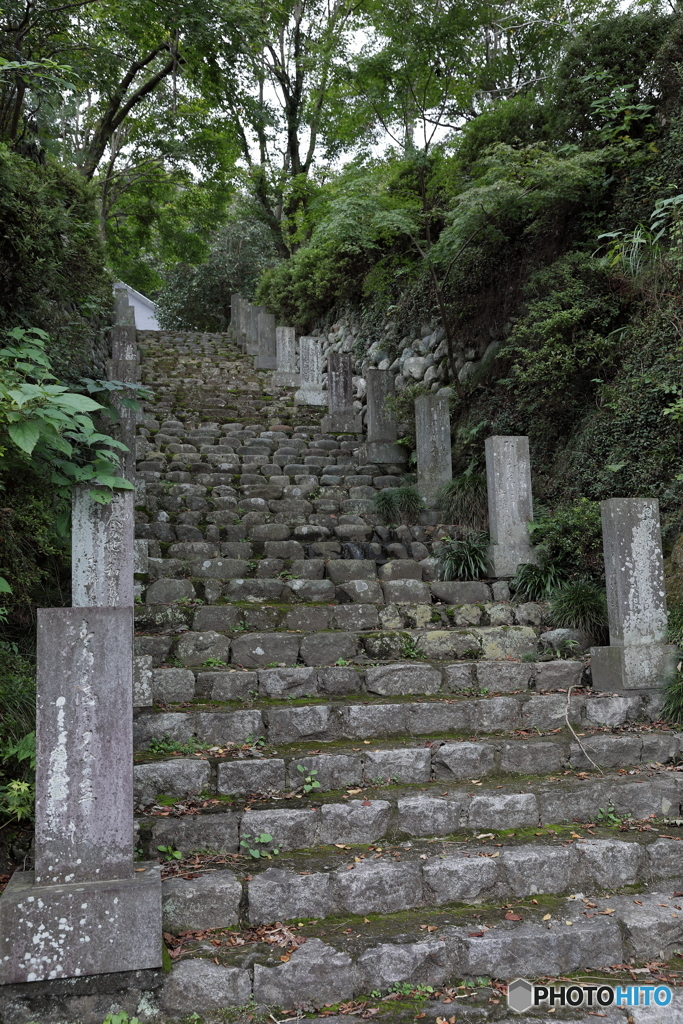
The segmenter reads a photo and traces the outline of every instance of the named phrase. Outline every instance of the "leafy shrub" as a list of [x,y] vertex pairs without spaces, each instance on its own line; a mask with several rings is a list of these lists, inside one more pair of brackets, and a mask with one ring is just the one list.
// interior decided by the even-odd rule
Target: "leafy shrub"
[[0,744],[0,813],[15,821],[23,821],[33,816],[35,763],[35,679],[32,663],[12,649],[11,645],[0,642]]
[[566,573],[553,563],[543,562],[539,564],[528,563],[519,565],[511,585],[516,598],[528,601],[540,601],[547,600],[550,596],[567,578]]
[[444,580],[477,580],[486,576],[489,570],[488,553],[489,538],[487,534],[473,532],[463,539],[458,540],[444,538],[434,551]]
[[411,485],[404,485],[398,488],[386,488],[380,491],[374,499],[372,509],[373,513],[379,516],[386,525],[394,525],[401,523],[408,525],[415,524],[426,507],[425,502],[415,487]]
[[565,627],[584,631],[590,634],[598,641],[602,641],[606,636],[608,622],[606,594],[604,589],[593,581],[579,579],[567,582],[553,592],[550,598],[550,617],[555,627]]
[[581,574],[596,580],[604,578],[604,567],[602,551],[602,524],[599,502],[579,498],[570,502],[559,504],[551,509],[536,506],[534,520],[528,524],[530,538],[547,564],[551,564],[568,574]]
[[501,360],[509,359],[512,364],[508,382],[518,409],[530,414],[554,415],[559,418],[554,429],[559,429],[565,421],[573,421],[587,395],[596,391],[596,382],[614,366],[620,351],[620,340],[617,331],[625,303],[610,285],[609,275],[602,261],[580,252],[570,252],[550,266],[535,272],[527,288],[528,303],[525,314],[515,325],[506,346],[500,352]]
[[473,163],[490,147],[501,142],[511,145],[526,145],[542,141],[546,134],[547,110],[532,97],[520,94],[496,103],[483,111],[479,116],[465,125],[458,146],[457,155],[464,163]]
[[105,324],[112,308],[111,284],[104,268],[104,256],[97,225],[95,188],[74,170],[65,167],[49,157],[41,165],[0,144],[0,330],[18,326],[40,328],[50,334],[49,353],[58,374],[71,378],[92,372],[94,338]]
[[436,509],[442,521],[447,524],[460,526],[479,531],[486,527],[488,515],[488,502],[486,476],[483,474],[466,471],[456,477],[442,488],[437,496]]

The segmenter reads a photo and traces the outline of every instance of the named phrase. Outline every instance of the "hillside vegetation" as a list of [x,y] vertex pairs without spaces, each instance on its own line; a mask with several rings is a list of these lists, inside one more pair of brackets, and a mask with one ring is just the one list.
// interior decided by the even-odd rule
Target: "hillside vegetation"
[[[457,381],[453,395],[454,474],[482,471],[484,437],[497,432],[530,435],[536,500],[542,504],[644,494],[660,499],[666,540],[671,543],[683,527],[681,320],[683,137],[680,66],[683,55],[683,19],[641,13],[602,20],[573,42],[540,96],[516,95],[497,103],[470,123],[456,140],[437,147],[352,164],[319,195],[309,241],[263,276],[257,296],[284,321],[310,331],[346,314],[362,325],[354,349],[359,361],[378,338],[391,362],[411,345],[419,353],[424,324],[443,324],[447,336],[436,351],[438,375],[432,389]],[[410,383],[409,401],[426,385]]]

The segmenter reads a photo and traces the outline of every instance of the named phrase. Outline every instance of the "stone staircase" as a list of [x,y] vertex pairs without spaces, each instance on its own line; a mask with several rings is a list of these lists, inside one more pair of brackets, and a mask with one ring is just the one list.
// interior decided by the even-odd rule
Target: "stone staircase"
[[[513,604],[506,581],[440,582],[435,546],[451,529],[426,511],[417,525],[387,528],[373,512],[373,497],[404,480],[402,466],[360,464],[361,435],[320,433],[320,410],[294,404],[294,388],[278,386],[226,336],[139,331],[143,381],[156,393],[138,429],[136,655],[150,682],[153,705],[136,709],[135,795],[139,859],[163,859],[164,936],[174,964],[159,999],[168,1020],[256,1002],[288,1011],[334,1008],[327,1013],[469,1020],[508,1020],[502,983],[516,977],[590,976],[607,980],[680,979],[683,962],[683,897],[681,736],[662,723],[659,693],[593,694],[583,659],[552,660],[538,641],[548,615],[543,604]],[[612,1021],[683,1021],[683,1004],[664,1010],[608,1010]]]

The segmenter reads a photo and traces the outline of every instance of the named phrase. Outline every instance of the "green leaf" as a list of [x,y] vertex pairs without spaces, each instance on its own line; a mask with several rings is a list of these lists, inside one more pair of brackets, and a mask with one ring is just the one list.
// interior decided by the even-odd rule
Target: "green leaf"
[[8,582],[2,577],[0,577],[0,593],[12,593],[12,589]]
[[87,412],[96,411],[102,408],[101,404],[86,396],[72,393],[60,394],[59,403],[73,409],[78,412]]
[[16,445],[28,454],[31,455],[40,438],[41,432],[41,428],[40,424],[33,420],[26,420],[16,423],[10,423],[7,428],[9,435]]

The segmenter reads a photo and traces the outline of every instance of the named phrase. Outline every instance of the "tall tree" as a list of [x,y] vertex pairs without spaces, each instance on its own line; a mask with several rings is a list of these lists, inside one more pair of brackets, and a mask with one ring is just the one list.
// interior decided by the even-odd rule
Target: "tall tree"
[[287,257],[299,240],[300,219],[316,187],[314,179],[318,161],[332,159],[355,137],[345,122],[346,113],[338,102],[339,86],[348,75],[354,34],[368,21],[364,9],[368,0],[286,0],[278,4],[260,3],[258,19],[244,25],[211,73],[213,96],[229,110],[237,131],[244,168],[244,182],[250,193],[258,216],[270,227],[280,256]]

